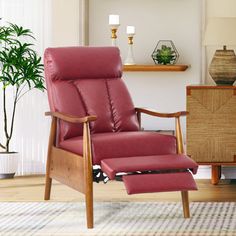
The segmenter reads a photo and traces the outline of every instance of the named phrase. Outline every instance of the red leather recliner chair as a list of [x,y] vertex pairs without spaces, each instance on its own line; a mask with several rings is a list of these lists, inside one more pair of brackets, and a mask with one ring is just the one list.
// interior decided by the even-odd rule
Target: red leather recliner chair
[[[53,178],[85,194],[87,219],[87,228],[93,228],[93,180],[102,179],[105,173],[111,180],[115,179],[118,173],[123,173],[122,179],[129,194],[168,191],[181,191],[183,204],[184,216],[189,217],[189,211],[188,190],[196,190],[197,188],[191,172],[195,174],[198,168],[197,164],[188,157],[184,155],[182,137],[180,125],[180,116],[186,115],[186,111],[166,114],[148,110],[143,108],[134,108],[130,95],[122,79],[122,67],[119,49],[114,47],[67,47],[63,48],[48,48],[45,52],[45,71],[50,111],[45,114],[52,116],[52,120],[48,151],[45,194],[45,200],[50,200],[51,183]],[[140,131],[141,113],[159,117],[174,118],[176,122],[176,136],[157,134],[159,133]],[[101,169],[93,169],[93,165],[99,165]]]

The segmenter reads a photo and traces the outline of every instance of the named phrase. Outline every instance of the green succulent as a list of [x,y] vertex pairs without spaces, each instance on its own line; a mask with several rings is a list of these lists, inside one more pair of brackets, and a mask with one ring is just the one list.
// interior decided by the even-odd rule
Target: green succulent
[[163,45],[162,44],[161,49],[157,49],[155,53],[153,55],[153,59],[157,61],[159,63],[157,64],[162,64],[166,65],[167,64],[171,64],[171,62],[173,62],[176,58],[175,51],[172,50],[171,47],[165,46],[167,45]]

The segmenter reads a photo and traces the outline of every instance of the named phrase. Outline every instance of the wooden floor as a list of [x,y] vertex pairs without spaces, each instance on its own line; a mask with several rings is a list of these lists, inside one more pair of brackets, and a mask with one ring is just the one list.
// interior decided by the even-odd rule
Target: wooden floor
[[[0,201],[42,201],[44,193],[44,176],[33,176],[29,177],[18,177],[8,180],[0,180]],[[140,194],[134,195],[127,195],[123,183],[111,181],[106,184],[100,183],[94,183],[94,197],[95,201],[180,201],[180,193],[176,192],[164,193]],[[221,180],[218,186],[211,185],[209,180],[197,180],[197,183],[199,190],[190,192],[190,201],[236,201],[236,181]],[[53,181],[51,201],[84,201],[84,196],[78,192],[63,185],[55,181]]]

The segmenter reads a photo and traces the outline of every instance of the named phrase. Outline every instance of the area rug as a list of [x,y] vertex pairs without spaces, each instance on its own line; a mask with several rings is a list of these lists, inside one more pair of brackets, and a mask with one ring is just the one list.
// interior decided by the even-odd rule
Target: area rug
[[76,202],[18,202],[4,202],[0,204],[0,236],[28,235],[39,236],[55,236],[59,235],[72,236],[84,236],[88,235],[115,236],[188,236],[236,236],[236,203],[191,203],[191,213],[192,215],[190,219],[184,219],[182,213],[182,207],[180,203],[126,202],[105,202],[95,203],[94,209],[95,217],[95,228],[90,230],[86,229],[85,212],[85,207],[84,203]]

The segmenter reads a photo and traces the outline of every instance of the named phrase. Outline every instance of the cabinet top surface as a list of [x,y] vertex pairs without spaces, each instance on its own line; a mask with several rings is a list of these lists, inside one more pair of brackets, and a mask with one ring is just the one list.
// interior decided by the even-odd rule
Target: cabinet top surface
[[198,85],[189,85],[185,88],[190,89],[236,89],[236,86],[231,86],[219,85],[221,86],[217,85],[208,85],[200,84]]

